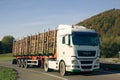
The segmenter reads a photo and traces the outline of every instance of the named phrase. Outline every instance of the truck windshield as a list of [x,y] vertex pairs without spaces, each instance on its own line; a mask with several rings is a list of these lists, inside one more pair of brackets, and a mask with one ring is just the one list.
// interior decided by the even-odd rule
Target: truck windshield
[[73,44],[76,45],[89,45],[92,46],[90,45],[95,46],[99,45],[99,38],[97,33],[95,32],[73,32],[72,35]]

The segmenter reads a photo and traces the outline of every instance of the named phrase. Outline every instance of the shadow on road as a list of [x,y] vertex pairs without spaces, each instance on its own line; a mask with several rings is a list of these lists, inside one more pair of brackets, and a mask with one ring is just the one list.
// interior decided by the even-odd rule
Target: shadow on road
[[72,76],[76,75],[89,76],[94,76],[105,75],[116,74],[120,74],[120,71],[110,70],[106,70],[100,69],[100,70],[92,72],[88,72],[84,73],[86,72],[76,73],[69,73],[65,76]]

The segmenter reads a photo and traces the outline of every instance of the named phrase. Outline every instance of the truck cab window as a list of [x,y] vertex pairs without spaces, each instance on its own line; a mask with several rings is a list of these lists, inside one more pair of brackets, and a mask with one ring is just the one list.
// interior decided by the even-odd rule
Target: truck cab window
[[65,44],[65,37],[66,36],[62,37],[62,44]]
[[70,43],[71,43],[70,39],[70,35],[68,35],[68,44],[71,45]]

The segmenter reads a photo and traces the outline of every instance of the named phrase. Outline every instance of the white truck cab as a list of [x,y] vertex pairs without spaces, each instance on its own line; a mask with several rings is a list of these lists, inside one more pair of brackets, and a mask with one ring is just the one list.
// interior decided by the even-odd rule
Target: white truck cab
[[99,69],[100,66],[98,65],[100,64],[99,60],[100,54],[99,43],[100,43],[98,34],[97,33],[95,30],[88,29],[82,26],[65,25],[59,25],[57,31],[57,49],[56,54],[57,52],[57,58],[55,59],[47,59],[47,61],[45,61],[45,65],[48,65],[45,67],[45,71],[48,71],[50,69],[54,69],[60,71],[61,76],[62,75],[64,75],[68,72],[89,72],[93,71],[97,69]]

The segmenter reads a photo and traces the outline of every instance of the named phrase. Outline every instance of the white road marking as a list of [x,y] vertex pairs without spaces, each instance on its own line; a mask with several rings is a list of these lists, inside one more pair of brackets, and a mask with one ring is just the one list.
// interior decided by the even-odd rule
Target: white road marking
[[54,77],[65,80],[69,80],[67,79],[65,79],[65,78],[54,75],[46,73],[44,73],[42,74],[48,75]]

